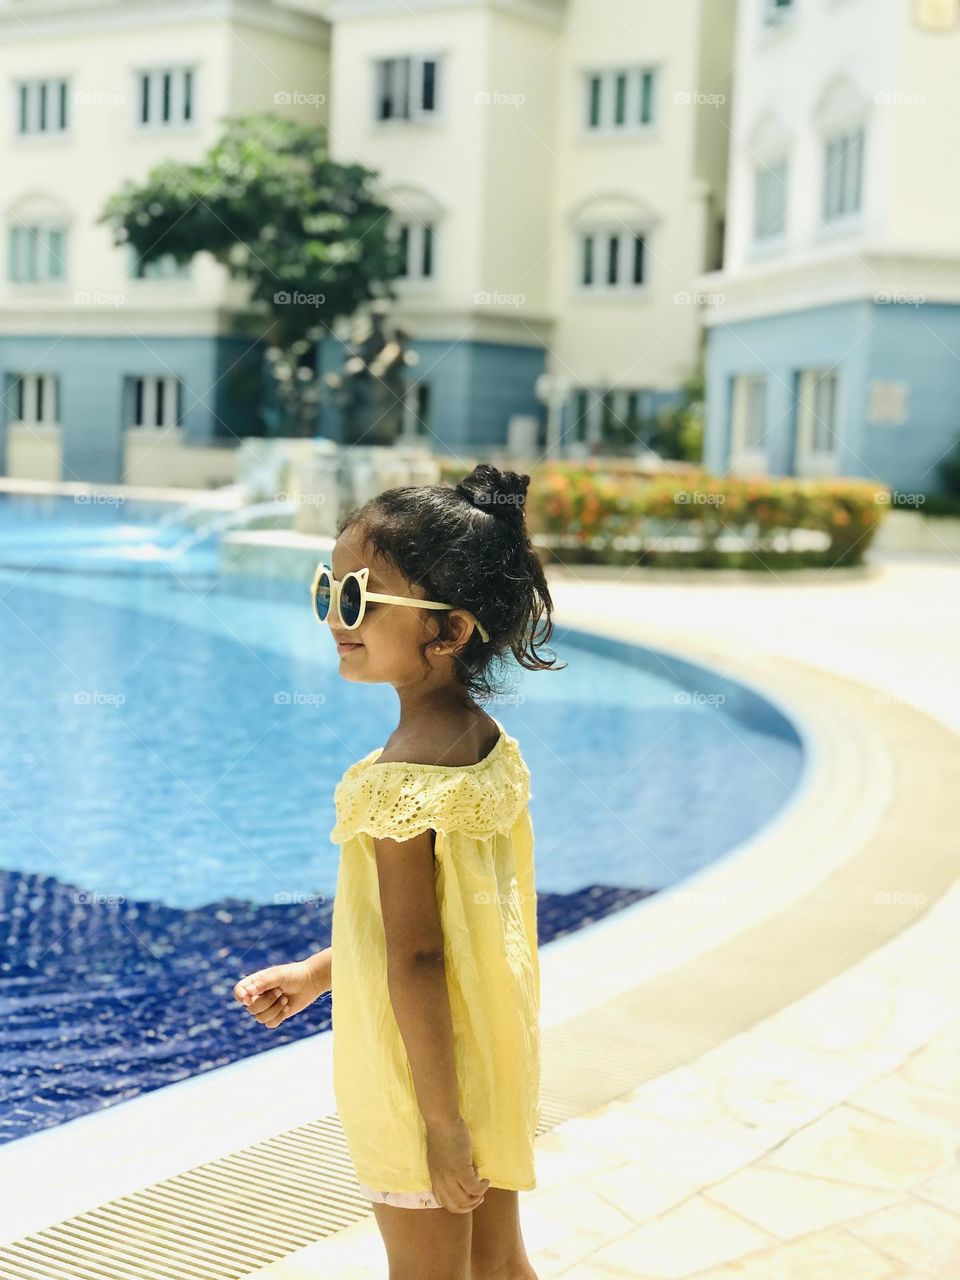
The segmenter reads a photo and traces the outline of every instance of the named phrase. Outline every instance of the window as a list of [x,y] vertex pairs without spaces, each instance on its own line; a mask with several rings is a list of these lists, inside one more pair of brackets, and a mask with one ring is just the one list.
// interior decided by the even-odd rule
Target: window
[[395,58],[380,59],[375,62],[375,81],[376,85],[375,118],[380,121],[391,120],[420,121],[435,118],[439,111],[439,59],[434,57],[404,56]]
[[32,373],[11,376],[8,397],[14,421],[24,425],[51,426],[59,423],[59,380],[56,375]]
[[639,288],[646,284],[646,239],[643,232],[629,230],[599,230],[582,233],[580,237],[579,283],[581,288],[601,291]]
[[435,243],[434,227],[433,223],[405,222],[397,225],[396,232],[402,255],[401,279],[431,279],[434,275]]
[[8,250],[8,279],[15,282],[49,282],[66,280],[67,275],[66,252],[66,228],[55,224],[38,223],[33,225],[15,224],[9,227]]
[[795,7],[794,0],[760,0],[764,7],[764,22],[768,25],[774,25],[793,13]]
[[195,118],[195,90],[193,69],[186,67],[168,67],[138,72],[137,78],[136,117],[138,126],[148,128],[167,128],[182,127],[193,122]]
[[135,427],[160,428],[173,428],[179,426],[182,415],[182,381],[176,376],[156,376],[150,375],[131,378],[132,406],[131,425]]
[[655,70],[650,68],[636,67],[589,72],[585,76],[585,124],[588,131],[635,130],[650,126],[654,120]]
[[742,455],[756,454],[763,452],[765,421],[766,378],[760,375],[739,375],[734,380],[733,409],[731,453],[731,465]]
[[856,214],[860,210],[861,202],[864,137],[864,131],[861,127],[855,131],[834,135],[824,142],[824,166],[822,215],[825,222]]
[[785,230],[786,204],[787,161],[783,159],[775,163],[758,165],[755,172],[754,213],[754,239],[759,240],[772,239],[783,235]]
[[573,446],[585,445],[590,449],[607,446],[626,451],[649,448],[656,426],[653,404],[653,393],[647,388],[578,388],[573,391],[570,407],[570,422],[566,441]]
[[189,279],[191,272],[191,262],[179,263],[172,254],[165,254],[148,262],[141,261],[132,246],[129,246],[128,274],[131,278],[167,281]]
[[431,435],[431,408],[430,383],[418,381],[408,385],[404,398],[402,436],[405,438],[426,437]]
[[836,451],[836,437],[838,406],[838,373],[832,369],[810,369],[801,371],[798,382],[796,451],[797,470],[801,473],[811,466],[816,467],[817,460],[833,455]]
[[44,79],[19,82],[17,86],[17,120],[16,127],[18,135],[54,134],[66,132],[68,125],[67,80],[63,79]]

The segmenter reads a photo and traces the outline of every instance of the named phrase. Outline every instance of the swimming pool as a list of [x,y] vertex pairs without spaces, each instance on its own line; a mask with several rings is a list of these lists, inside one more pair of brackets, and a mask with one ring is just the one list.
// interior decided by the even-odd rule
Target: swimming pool
[[[331,842],[333,787],[346,766],[383,743],[397,722],[393,690],[344,683],[328,632],[314,622],[305,584],[218,574],[210,545],[178,561],[177,574],[140,571],[116,546],[137,547],[136,530],[163,528],[175,540],[185,533],[164,523],[160,504],[101,505],[0,496],[0,628],[4,669],[0,742],[0,1001],[7,1035],[0,1046],[1,1141],[327,1027],[327,999],[264,1040],[259,1026],[232,1000],[232,984],[244,973],[328,945],[337,852]],[[542,942],[678,881],[746,839],[776,815],[794,791],[803,765],[800,737],[779,710],[745,687],[662,654],[557,628],[552,646],[569,667],[559,674],[521,673],[512,695],[489,708],[519,741],[531,773]],[[107,542],[115,553],[84,555]]]

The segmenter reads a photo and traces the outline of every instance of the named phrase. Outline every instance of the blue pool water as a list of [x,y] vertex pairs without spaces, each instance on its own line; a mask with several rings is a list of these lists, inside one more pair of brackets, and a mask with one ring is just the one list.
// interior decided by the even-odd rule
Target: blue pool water
[[[327,946],[338,849],[330,842],[334,785],[347,766],[384,742],[397,722],[392,689],[344,683],[329,635],[312,617],[306,585],[218,574],[215,545],[198,543],[162,572],[136,552],[138,545],[182,546],[185,531],[169,525],[159,504],[98,505],[0,496],[0,631],[4,677],[0,703],[0,1142],[265,1048],[262,1030],[232,999],[232,986],[243,973]],[[678,881],[749,837],[774,816],[794,791],[803,762],[798,734],[776,709],[748,689],[661,654],[556,628],[552,647],[569,666],[559,674],[521,673],[512,696],[488,708],[518,740],[531,771],[542,942]],[[329,1002],[323,1000],[270,1037],[269,1048],[328,1026]]]

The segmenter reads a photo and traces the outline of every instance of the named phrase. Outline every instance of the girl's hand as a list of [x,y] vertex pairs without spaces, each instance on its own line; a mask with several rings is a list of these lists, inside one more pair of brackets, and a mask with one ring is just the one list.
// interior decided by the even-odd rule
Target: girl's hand
[[283,1020],[300,1012],[316,1000],[321,993],[308,961],[301,961],[266,968],[248,975],[239,981],[233,989],[235,998],[262,1024],[271,1028],[279,1026]]
[[462,1117],[458,1115],[453,1122],[427,1124],[427,1158],[433,1194],[443,1207],[452,1212],[463,1213],[471,1211],[483,1202],[484,1194],[490,1184],[488,1178],[478,1179],[476,1167],[472,1161],[472,1143],[469,1131]]

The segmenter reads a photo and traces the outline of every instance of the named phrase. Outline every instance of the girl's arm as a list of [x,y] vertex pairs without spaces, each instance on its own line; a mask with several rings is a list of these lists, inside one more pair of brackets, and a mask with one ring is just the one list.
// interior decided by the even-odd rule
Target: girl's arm
[[419,1106],[428,1128],[456,1124],[460,1115],[452,1023],[444,965],[444,942],[436,895],[434,861],[434,833],[429,830],[404,842],[381,837],[374,840],[386,947],[388,989],[398,1025],[408,1056]]
[[332,990],[332,947],[328,947],[309,956],[305,961],[310,977],[311,983],[316,991],[318,996]]

